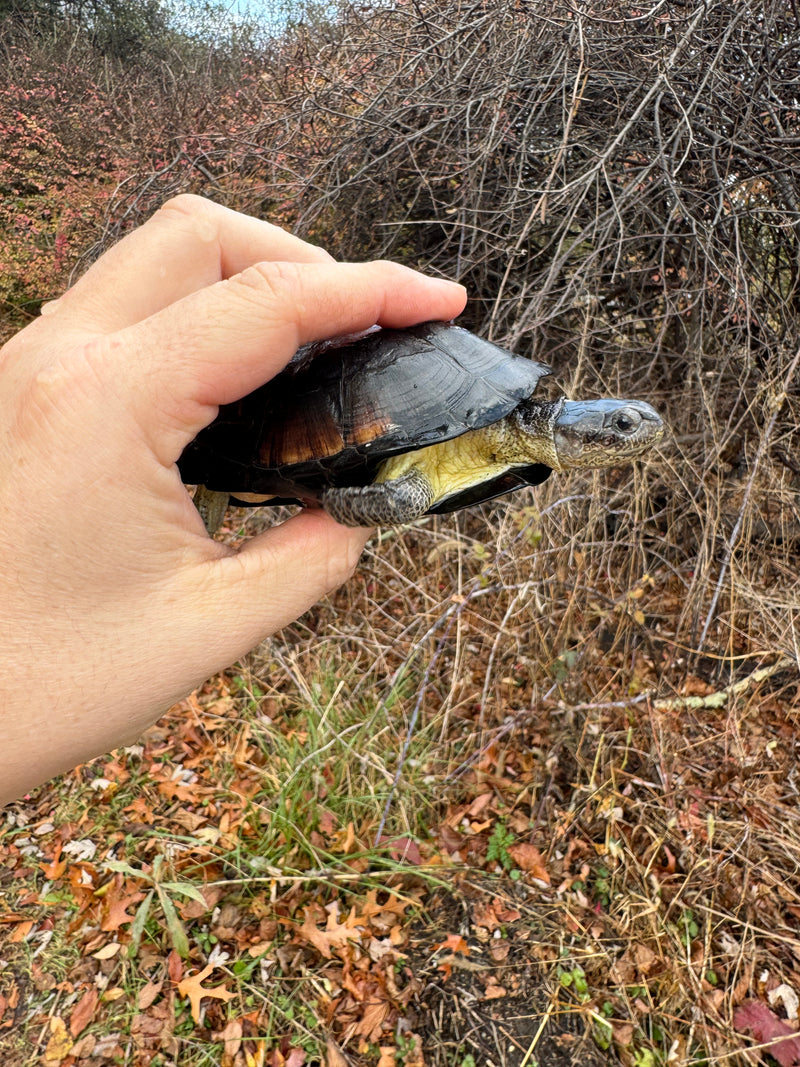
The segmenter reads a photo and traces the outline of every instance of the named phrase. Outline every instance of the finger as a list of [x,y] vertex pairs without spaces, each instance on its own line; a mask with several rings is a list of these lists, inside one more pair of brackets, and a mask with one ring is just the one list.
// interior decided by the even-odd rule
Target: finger
[[[323,597],[351,577],[370,530],[341,527],[321,510],[308,510],[246,542],[239,552],[205,564],[207,571],[193,586],[196,605],[195,617],[202,626],[202,633],[194,643],[200,651],[213,633],[214,655],[218,657],[214,669],[221,669],[247,652],[267,636],[297,618]],[[225,627],[208,627],[208,619],[225,617]]]
[[169,201],[146,222],[106,252],[64,296],[46,306],[43,313],[69,318],[71,326],[92,331],[109,332],[130,326],[194,292],[233,275],[264,259],[307,263],[332,261],[328,253],[269,223],[223,207],[200,197],[184,194]]
[[[215,416],[217,406],[240,398],[273,376],[302,344],[364,329],[376,323],[396,328],[428,320],[453,318],[463,310],[467,295],[461,285],[428,277],[394,263],[343,264],[331,262],[300,265],[292,263],[262,263],[229,280],[188,297],[121,335],[128,343],[104,350],[106,360],[127,359],[121,373],[135,402],[141,398],[143,424],[162,431],[169,450],[161,458],[173,462],[190,439]],[[117,380],[121,374],[112,366],[110,370]]]

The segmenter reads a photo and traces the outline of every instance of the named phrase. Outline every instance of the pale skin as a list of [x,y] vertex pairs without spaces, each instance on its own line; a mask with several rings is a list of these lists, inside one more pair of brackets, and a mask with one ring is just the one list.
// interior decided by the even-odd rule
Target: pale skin
[[0,805],[55,775],[120,745],[132,742],[170,706],[305,610],[351,575],[369,531],[341,527],[321,511],[307,511],[235,548],[210,539],[174,465],[186,443],[226,404],[259,386],[280,370],[301,344],[380,325],[398,327],[459,315],[466,301],[463,288],[390,263],[344,264],[277,228],[194,197],[178,197],[102,257],[78,282],[0,350],[0,503],[4,517],[0,527],[0,646],[3,650],[0,677]]

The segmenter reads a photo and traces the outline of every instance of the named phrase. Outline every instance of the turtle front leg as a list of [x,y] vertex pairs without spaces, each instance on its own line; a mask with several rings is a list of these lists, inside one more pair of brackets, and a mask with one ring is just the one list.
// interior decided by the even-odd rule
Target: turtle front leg
[[418,469],[412,468],[399,477],[381,483],[358,487],[330,488],[321,495],[322,508],[343,526],[396,526],[410,522],[426,513],[433,503],[435,495],[433,487],[424,473]]

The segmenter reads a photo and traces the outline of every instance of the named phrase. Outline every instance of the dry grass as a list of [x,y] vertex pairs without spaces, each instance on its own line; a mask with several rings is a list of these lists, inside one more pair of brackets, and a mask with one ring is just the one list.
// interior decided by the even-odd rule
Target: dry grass
[[[705,581],[669,529],[676,505],[655,502],[664,461],[678,469],[675,442],[630,476],[555,477],[510,509],[502,504],[384,536],[372,544],[356,578],[333,603],[272,642],[251,668],[259,685],[301,693],[333,648],[346,704],[368,693],[377,704],[372,753],[393,777],[409,732],[422,756],[403,766],[388,808],[389,830],[435,841],[460,861],[449,888],[432,897],[416,960],[424,987],[427,1063],[458,1064],[470,1053],[478,1064],[521,1065],[527,1051],[543,1064],[613,1062],[636,1063],[751,1063],[732,1022],[737,1006],[785,983],[800,983],[800,818],[797,775],[798,676],[792,629],[797,611],[796,540],[774,543],[769,557],[752,539],[753,523],[781,498],[770,485],[754,484],[747,498],[717,483],[714,493],[735,498],[742,535],[728,554],[709,562]],[[487,849],[498,825],[539,849],[551,883],[488,876]],[[511,955],[495,963],[474,911],[494,897],[522,914],[510,926]],[[457,929],[471,941],[474,967],[445,983],[429,948]],[[509,995],[487,1003],[486,981],[497,980]],[[577,968],[586,977],[582,994],[566,983]],[[482,819],[469,816],[470,806],[489,793]],[[275,650],[296,665],[294,673],[276,667]],[[707,611],[716,598],[717,616],[706,627]],[[362,832],[375,827],[373,806]]]

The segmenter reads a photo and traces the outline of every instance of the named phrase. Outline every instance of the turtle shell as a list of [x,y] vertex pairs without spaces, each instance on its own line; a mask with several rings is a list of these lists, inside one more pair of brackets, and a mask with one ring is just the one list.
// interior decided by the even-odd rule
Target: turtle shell
[[[178,463],[183,480],[216,491],[273,496],[269,503],[315,503],[326,487],[370,484],[382,462],[391,456],[442,442],[501,419],[532,393],[550,368],[512,353],[450,323],[427,323],[404,329],[382,329],[340,346],[302,348],[282,372],[256,391],[220,409],[217,418],[186,448]],[[512,487],[502,484],[468,489],[469,499],[460,500],[453,508],[487,499]],[[550,469],[536,465],[527,478],[518,472],[514,485],[543,481]],[[452,510],[444,505],[432,510]]]

